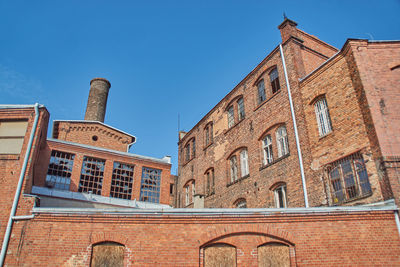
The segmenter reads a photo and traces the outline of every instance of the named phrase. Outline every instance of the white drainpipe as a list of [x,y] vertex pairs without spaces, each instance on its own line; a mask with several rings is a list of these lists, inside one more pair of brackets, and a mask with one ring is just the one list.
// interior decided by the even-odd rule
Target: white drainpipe
[[[14,219],[20,218],[15,216],[22,188],[26,170],[31,151],[34,138],[36,130],[39,117],[39,105],[37,102],[34,106],[35,112],[35,116],[33,125],[31,131],[27,149],[26,150],[25,156],[21,171],[13,203],[8,222],[2,245],[0,257],[0,266],[3,266],[8,246]],[[23,218],[28,219],[29,217]]]
[[295,136],[299,162],[301,174],[302,183],[304,196],[305,207],[307,208],[309,207],[308,200],[306,184],[305,176],[304,171],[303,162],[300,144],[298,134],[297,126],[294,109],[291,93],[289,81],[284,57],[282,45],[281,44],[279,45],[284,71],[286,84],[287,86],[289,100],[292,118]]
[[395,210],[397,211],[394,211],[395,220],[396,224],[399,234],[400,236],[400,225],[399,214],[399,210]]

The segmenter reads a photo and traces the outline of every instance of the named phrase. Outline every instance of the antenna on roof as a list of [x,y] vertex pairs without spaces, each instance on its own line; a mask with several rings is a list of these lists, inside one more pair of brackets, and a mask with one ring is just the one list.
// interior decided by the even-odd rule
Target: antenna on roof
[[287,17],[284,11],[283,14],[284,20],[288,18]]

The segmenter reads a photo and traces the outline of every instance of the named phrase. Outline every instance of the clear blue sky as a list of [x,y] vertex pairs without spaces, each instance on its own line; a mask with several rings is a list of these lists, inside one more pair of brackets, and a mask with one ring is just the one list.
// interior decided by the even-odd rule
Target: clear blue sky
[[277,27],[283,20],[283,11],[291,19],[299,23],[298,28],[316,36],[336,47],[341,48],[347,38],[386,40],[400,39],[400,0],[365,1],[217,1],[166,1],[38,1],[0,0],[0,104],[31,104],[38,102],[45,105],[51,114],[51,119],[83,120],[89,89],[89,81],[95,77],[108,78],[112,85],[109,96],[105,123],[135,135],[138,139],[131,152],[159,158],[170,154],[173,158],[172,174],[177,170],[177,118],[180,113],[181,130],[189,130],[225,95],[253,69],[280,41],[280,34]]

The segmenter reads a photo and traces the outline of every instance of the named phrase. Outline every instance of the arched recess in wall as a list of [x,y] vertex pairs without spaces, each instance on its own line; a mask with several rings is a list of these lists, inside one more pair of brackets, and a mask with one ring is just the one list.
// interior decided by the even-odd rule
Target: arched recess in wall
[[91,267],[102,267],[107,266],[120,267],[124,267],[124,262],[125,246],[119,243],[107,241],[92,245]]
[[290,247],[287,245],[282,243],[274,242],[271,242],[258,246],[257,250],[258,260],[258,266],[261,267],[272,266],[276,266],[283,267],[290,266]]
[[204,258],[203,265],[204,267],[225,266],[236,267],[236,247],[232,245],[225,243],[217,243],[204,247],[204,255],[203,260]]

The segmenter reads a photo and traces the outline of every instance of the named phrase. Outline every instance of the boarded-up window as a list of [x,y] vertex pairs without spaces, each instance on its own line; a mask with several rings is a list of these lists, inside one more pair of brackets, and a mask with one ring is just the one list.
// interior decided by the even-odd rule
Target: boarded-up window
[[289,247],[289,246],[283,244],[277,243],[268,243],[259,247],[258,248],[258,266],[261,267],[267,267],[274,266],[283,267],[290,266]]
[[0,121],[0,154],[20,154],[24,140],[27,128],[28,122],[26,121]]
[[215,244],[204,249],[204,267],[223,267],[227,266],[232,267],[236,267],[236,248],[232,246],[225,244]]
[[103,243],[97,244],[93,246],[91,263],[91,267],[124,267],[124,246],[116,243],[110,242],[105,242]]

